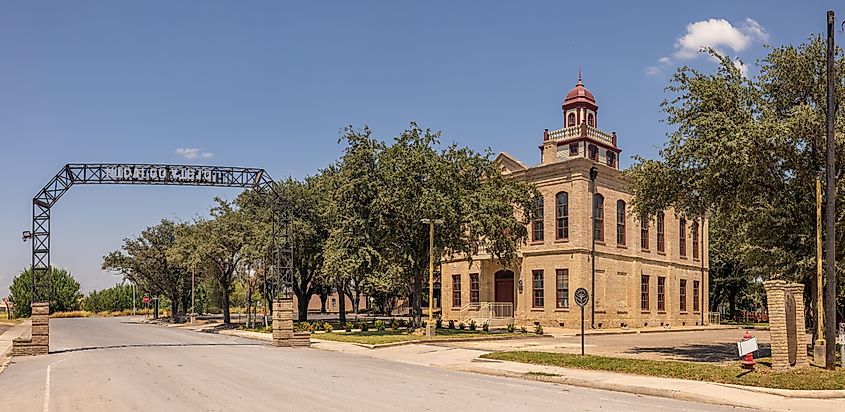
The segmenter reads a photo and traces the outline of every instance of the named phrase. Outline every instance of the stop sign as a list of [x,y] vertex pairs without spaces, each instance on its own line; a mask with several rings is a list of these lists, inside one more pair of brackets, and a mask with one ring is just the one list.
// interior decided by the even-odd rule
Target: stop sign
[[143,303],[149,303],[150,299],[150,297],[148,296],[144,296],[143,299]]

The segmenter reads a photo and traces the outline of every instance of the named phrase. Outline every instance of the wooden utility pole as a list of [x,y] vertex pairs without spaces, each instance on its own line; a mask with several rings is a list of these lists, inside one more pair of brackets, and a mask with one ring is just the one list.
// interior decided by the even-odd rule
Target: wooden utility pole
[[816,291],[817,295],[816,304],[816,318],[817,328],[816,339],[813,352],[814,358],[814,362],[818,365],[826,364],[826,342],[824,334],[824,315],[825,307],[823,303],[824,289],[823,255],[822,238],[822,200],[821,177],[816,177],[816,251],[817,269],[816,280],[817,286]]
[[825,289],[826,314],[825,341],[831,344],[826,346],[826,369],[835,370],[835,334],[836,330],[835,255],[835,203],[836,195],[834,123],[836,106],[835,95],[834,46],[834,28],[835,18],[833,10],[828,10],[827,15],[827,127],[826,133],[827,151],[826,176],[826,241],[827,245],[825,267],[826,282]]

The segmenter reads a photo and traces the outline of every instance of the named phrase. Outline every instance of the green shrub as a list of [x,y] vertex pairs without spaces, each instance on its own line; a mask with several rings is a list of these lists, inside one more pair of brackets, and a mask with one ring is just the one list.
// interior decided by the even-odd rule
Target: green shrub
[[436,328],[441,329],[442,329],[443,325],[442,324],[442,320],[439,316],[436,321]]
[[468,324],[470,332],[471,331],[475,331],[476,329],[477,324],[476,323],[474,320],[470,320],[469,325]]
[[394,330],[397,330],[399,326],[399,325],[398,321],[395,318],[390,320],[390,328]]
[[489,332],[489,324],[486,322],[485,321],[482,325],[482,330],[485,332]]
[[354,326],[352,322],[349,322],[347,321],[344,326],[345,326],[345,331],[347,332],[351,332]]
[[524,334],[529,332],[525,326],[520,326],[520,332]]
[[465,330],[466,326],[463,322],[460,322],[458,326],[460,330]]
[[400,319],[398,322],[399,327],[403,328],[407,326],[407,324],[405,320],[404,319]]
[[386,328],[385,322],[382,320],[376,320],[374,325],[377,331],[384,331]]
[[323,329],[326,333],[330,333],[333,331],[333,327],[331,323],[327,322],[324,322],[323,325]]
[[366,321],[361,324],[361,331],[365,332],[369,330],[370,327],[368,321],[367,323]]
[[455,324],[454,320],[449,320],[448,323],[448,329],[455,329]]
[[543,335],[544,333],[542,325],[538,323],[535,327],[534,332],[538,335]]

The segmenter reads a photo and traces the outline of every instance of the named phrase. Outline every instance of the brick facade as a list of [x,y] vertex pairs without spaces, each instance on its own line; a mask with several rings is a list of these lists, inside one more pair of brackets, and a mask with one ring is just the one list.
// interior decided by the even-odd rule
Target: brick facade
[[[518,261],[505,268],[482,251],[475,255],[471,267],[464,257],[444,262],[441,280],[443,319],[457,319],[459,307],[453,304],[453,275],[460,278],[460,307],[470,303],[471,274],[479,274],[479,302],[503,301],[497,294],[496,273],[506,278],[505,269],[513,272],[513,293],[514,317],[517,324],[541,323],[546,326],[575,327],[580,324],[580,313],[572,295],[578,287],[585,287],[596,300],[596,328],[662,326],[689,326],[706,324],[709,295],[707,222],[687,216],[682,234],[681,218],[672,210],[664,211],[662,241],[664,246],[658,250],[658,229],[655,217],[648,221],[648,247],[641,247],[641,220],[631,212],[631,195],[619,166],[594,161],[582,155],[566,157],[550,155],[556,146],[568,144],[549,140],[548,130],[544,135],[541,164],[529,167],[506,153],[500,154],[496,161],[503,173],[517,179],[533,183],[541,193],[543,201],[542,240],[533,240],[531,223],[528,227],[529,239],[521,248]],[[595,192],[603,197],[603,239],[596,240],[596,291],[591,291],[591,232],[592,194],[590,190],[590,168],[598,167]],[[562,238],[556,229],[556,195],[566,192],[567,202],[568,233]],[[624,202],[624,242],[617,242],[617,203]],[[562,306],[558,304],[557,273],[568,280],[568,288],[562,291]],[[542,303],[534,300],[534,273],[542,280]],[[502,288],[509,285],[508,280],[500,279],[498,294],[511,298]],[[643,307],[643,276],[647,276],[647,304]],[[658,307],[660,281],[662,285],[662,308]],[[586,322],[590,322],[590,303],[586,307]],[[697,225],[697,236],[692,235],[693,225]],[[613,146],[617,142],[613,133]],[[699,248],[693,253],[694,244]]]

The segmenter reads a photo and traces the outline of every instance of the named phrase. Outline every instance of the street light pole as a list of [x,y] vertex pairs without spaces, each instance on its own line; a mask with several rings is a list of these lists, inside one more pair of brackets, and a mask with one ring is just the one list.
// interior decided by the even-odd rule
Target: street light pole
[[595,300],[596,295],[595,274],[595,254],[596,232],[596,208],[595,191],[596,193],[595,183],[598,173],[598,169],[596,166],[592,166],[589,172],[590,174],[590,191],[591,197],[590,202],[591,210],[591,293],[594,299],[591,299],[591,328],[595,329]]
[[436,326],[433,320],[433,293],[434,277],[433,273],[434,269],[434,256],[433,252],[434,248],[434,224],[443,224],[443,220],[439,219],[422,219],[421,222],[429,224],[429,284],[428,293],[429,297],[428,301],[429,305],[428,312],[428,321],[426,327],[426,336],[434,336],[436,333]]
[[826,369],[835,370],[835,343],[836,309],[835,240],[836,236],[835,227],[835,209],[836,189],[834,123],[836,107],[835,94],[834,45],[834,30],[835,16],[833,10],[828,10],[827,15],[827,122],[826,138],[827,148],[826,177],[826,224],[827,242],[825,275],[827,284],[825,289],[826,311],[825,339],[827,343],[826,350]]

